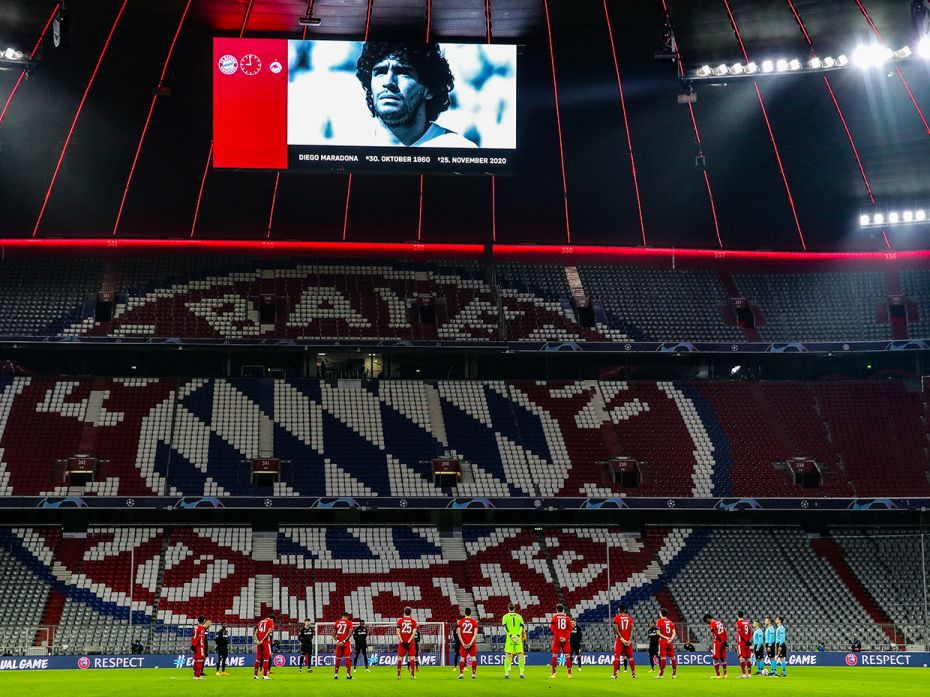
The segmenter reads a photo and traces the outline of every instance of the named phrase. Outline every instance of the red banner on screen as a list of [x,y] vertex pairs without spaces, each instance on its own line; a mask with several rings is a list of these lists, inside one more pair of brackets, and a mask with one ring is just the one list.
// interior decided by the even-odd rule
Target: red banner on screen
[[286,169],[288,165],[287,125],[288,45],[287,39],[259,39],[215,38],[213,51],[214,145],[213,163],[215,167]]

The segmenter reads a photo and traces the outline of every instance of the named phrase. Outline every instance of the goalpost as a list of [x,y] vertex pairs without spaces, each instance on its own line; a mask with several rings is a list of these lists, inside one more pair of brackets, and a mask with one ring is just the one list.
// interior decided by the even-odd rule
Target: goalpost
[[[396,622],[367,622],[367,650],[370,666],[396,666],[397,650]],[[418,626],[419,638],[419,648],[417,657],[419,666],[445,666],[447,650],[446,631],[445,623],[440,622],[420,622]],[[333,667],[335,663],[335,642],[333,635],[334,622],[315,622],[314,627],[314,665]],[[353,659],[356,646],[352,641]]]

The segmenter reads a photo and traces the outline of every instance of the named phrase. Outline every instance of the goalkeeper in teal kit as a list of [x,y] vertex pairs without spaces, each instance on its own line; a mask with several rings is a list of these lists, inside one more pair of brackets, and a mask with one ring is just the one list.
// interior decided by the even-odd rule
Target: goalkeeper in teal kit
[[506,636],[505,651],[505,680],[509,678],[514,656],[518,657],[521,679],[525,678],[525,660],[524,641],[526,637],[525,627],[523,618],[515,610],[515,603],[510,603],[508,607],[508,613],[503,616],[502,621]]

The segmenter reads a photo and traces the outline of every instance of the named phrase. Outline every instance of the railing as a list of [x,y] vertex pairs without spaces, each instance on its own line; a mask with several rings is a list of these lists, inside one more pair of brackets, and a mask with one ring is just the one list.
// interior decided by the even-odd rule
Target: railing
[[[85,623],[76,626],[46,625],[26,627],[19,625],[0,625],[0,655],[53,655],[130,654],[135,640],[141,642],[143,652],[149,654],[189,654],[192,628],[146,624],[130,625],[124,622]],[[793,624],[788,625],[789,651],[851,651],[853,641],[858,640],[863,651],[930,650],[930,625],[869,625],[854,627],[844,624],[823,623]],[[582,648],[586,651],[613,651],[613,630],[608,622],[582,624],[583,633]],[[702,625],[691,627],[685,623],[678,623],[678,649],[683,650],[686,643],[693,644],[695,651],[707,650],[707,629]],[[230,652],[252,652],[254,624],[229,624]],[[527,627],[526,651],[548,651],[552,643],[548,624],[531,622]],[[301,624],[277,626],[273,637],[280,652],[294,654],[301,650],[296,638]],[[478,650],[485,652],[502,652],[504,643],[503,629],[495,624],[484,623]],[[643,649],[649,644],[645,629],[638,630],[635,635],[636,646]],[[211,651],[215,650],[215,632],[220,626],[214,625],[207,636]]]

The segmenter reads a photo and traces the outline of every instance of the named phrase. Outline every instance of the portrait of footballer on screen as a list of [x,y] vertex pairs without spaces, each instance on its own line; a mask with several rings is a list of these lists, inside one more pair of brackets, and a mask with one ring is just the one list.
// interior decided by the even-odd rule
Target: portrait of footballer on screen
[[290,41],[289,48],[288,121],[288,145],[310,145],[449,148],[456,149],[496,148],[513,149],[516,145],[516,47],[500,45],[318,41]]

